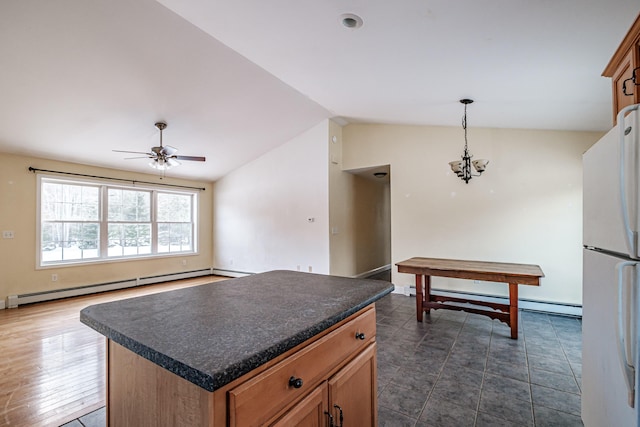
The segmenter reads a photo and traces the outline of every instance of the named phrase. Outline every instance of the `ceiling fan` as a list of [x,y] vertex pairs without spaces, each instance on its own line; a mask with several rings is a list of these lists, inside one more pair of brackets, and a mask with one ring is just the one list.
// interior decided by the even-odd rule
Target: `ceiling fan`
[[115,152],[139,154],[144,154],[144,157],[132,157],[126,159],[146,158],[145,157],[151,159],[149,165],[155,169],[166,170],[181,164],[178,160],[195,161],[200,161],[204,162],[207,158],[200,156],[194,156],[176,155],[178,149],[168,145],[164,147],[163,143],[162,132],[168,125],[164,122],[159,122],[154,125],[160,132],[160,146],[151,147],[151,152],[124,151],[122,150],[112,150]]

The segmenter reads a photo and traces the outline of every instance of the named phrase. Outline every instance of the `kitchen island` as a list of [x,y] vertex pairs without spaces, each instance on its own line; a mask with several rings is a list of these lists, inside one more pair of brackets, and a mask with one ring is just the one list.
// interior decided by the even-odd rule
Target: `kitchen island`
[[81,313],[81,321],[107,337],[107,419],[109,425],[207,425],[211,426],[292,425],[307,423],[329,424],[329,418],[359,421],[359,425],[376,425],[375,301],[392,291],[394,285],[381,281],[353,279],[288,271],[273,271],[247,277],[87,307]]

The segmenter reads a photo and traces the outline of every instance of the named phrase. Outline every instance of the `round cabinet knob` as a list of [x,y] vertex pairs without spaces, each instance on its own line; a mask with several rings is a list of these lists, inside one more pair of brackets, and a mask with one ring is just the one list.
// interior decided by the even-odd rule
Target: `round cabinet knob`
[[360,332],[361,333],[356,332],[355,337],[357,339],[361,340],[365,340],[365,338],[366,338],[364,333]]
[[302,387],[303,383],[303,380],[300,378],[296,378],[293,376],[291,376],[289,380],[289,386],[290,386],[297,389]]

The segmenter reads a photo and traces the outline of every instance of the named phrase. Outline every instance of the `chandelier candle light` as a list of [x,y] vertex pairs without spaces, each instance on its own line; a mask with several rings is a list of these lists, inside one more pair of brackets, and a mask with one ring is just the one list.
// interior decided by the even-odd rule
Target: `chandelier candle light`
[[[468,150],[467,131],[467,105],[473,103],[473,100],[469,99],[461,99],[460,101],[464,106],[464,115],[462,121],[462,126],[464,130],[464,140],[465,138],[464,152],[460,160],[449,162],[451,169],[456,175],[467,183],[471,180],[473,176],[480,176],[484,172],[489,161],[484,159],[470,160],[473,156],[469,154]],[[474,168],[479,174],[472,174],[471,164]]]

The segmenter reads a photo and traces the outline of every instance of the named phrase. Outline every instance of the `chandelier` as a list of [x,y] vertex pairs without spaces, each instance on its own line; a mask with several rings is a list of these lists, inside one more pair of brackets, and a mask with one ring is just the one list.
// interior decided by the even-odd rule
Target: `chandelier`
[[[475,176],[480,176],[484,172],[489,161],[484,159],[470,160],[473,156],[469,154],[467,136],[467,105],[473,103],[473,100],[469,99],[461,99],[460,101],[464,106],[464,115],[462,121],[462,126],[464,130],[464,136],[465,142],[463,155],[461,156],[462,160],[458,160],[449,162],[451,169],[456,175],[467,183]],[[472,173],[471,164],[478,173],[476,174]]]

